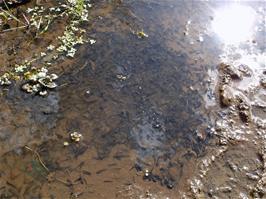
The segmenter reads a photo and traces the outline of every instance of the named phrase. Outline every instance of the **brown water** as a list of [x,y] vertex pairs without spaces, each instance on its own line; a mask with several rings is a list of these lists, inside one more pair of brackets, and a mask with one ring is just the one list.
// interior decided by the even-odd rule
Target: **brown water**
[[[258,84],[266,69],[265,64],[265,2],[246,2],[236,5],[250,8],[255,14],[251,38],[235,44],[233,40],[225,41],[213,28],[216,14],[221,9],[228,9],[235,4],[231,2],[167,1],[138,0],[104,1],[96,2],[91,12],[92,24],[87,34],[98,41],[94,46],[86,45],[81,47],[76,58],[70,61],[65,60],[52,70],[61,72],[59,82],[61,86],[44,98],[23,93],[17,85],[13,85],[7,90],[2,88],[0,124],[0,198],[152,198],[179,198],[183,197],[192,198],[251,198],[252,187],[256,186],[258,179],[249,181],[244,172],[259,170],[263,172],[263,161],[258,154],[264,144],[259,142],[265,134],[265,129],[256,127],[256,121],[266,119],[265,106],[253,106],[254,123],[247,127],[238,119],[231,118],[236,123],[227,128],[232,143],[227,144],[225,149],[218,144],[219,133],[213,133],[214,121],[221,119],[227,123],[230,109],[221,108],[216,92],[219,78],[217,67],[222,61],[245,63],[252,69],[252,75],[240,81],[234,82],[232,86],[236,91],[245,93],[251,102],[260,101],[260,105],[265,102],[266,91]],[[201,174],[205,169],[210,171],[201,180],[203,185],[200,191],[191,190],[190,181]],[[69,132],[79,131],[83,136],[79,143],[71,143],[66,147],[62,146],[64,141],[69,141]],[[148,34],[148,38],[138,38],[134,32],[143,31]],[[216,157],[213,165],[204,164],[205,159]],[[35,157],[33,152],[27,149],[25,145],[38,152],[39,157]],[[235,160],[237,165],[237,172],[230,169]],[[244,13],[234,13],[238,16]],[[48,172],[41,162],[48,168]]]

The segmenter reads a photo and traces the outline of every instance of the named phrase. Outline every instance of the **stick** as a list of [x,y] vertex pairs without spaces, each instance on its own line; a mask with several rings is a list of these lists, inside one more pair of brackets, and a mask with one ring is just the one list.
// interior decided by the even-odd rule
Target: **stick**
[[42,160],[38,152],[34,150],[27,146],[24,147],[34,153],[37,157],[40,163],[45,169],[48,173],[49,171],[49,170],[45,165]]
[[1,31],[0,34],[11,31],[19,29],[27,28],[29,26],[27,25],[23,26],[19,26],[19,27],[12,28],[5,30]]
[[0,6],[0,10],[11,17],[13,19],[20,23],[24,24],[26,23],[24,23],[17,18],[12,14],[7,11],[6,11],[2,8]]
[[22,14],[28,25],[29,27],[30,24],[29,20],[27,18],[24,14],[23,12]]

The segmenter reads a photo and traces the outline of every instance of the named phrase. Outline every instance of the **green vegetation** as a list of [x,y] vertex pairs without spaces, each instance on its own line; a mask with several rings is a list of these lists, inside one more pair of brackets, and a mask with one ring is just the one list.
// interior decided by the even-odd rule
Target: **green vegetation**
[[[92,6],[88,0],[69,0],[62,2],[52,7],[36,6],[31,8],[27,8],[26,13],[27,17],[23,15],[28,24],[27,27],[35,33],[35,38],[42,37],[53,25],[56,20],[60,20],[66,22],[64,32],[57,36],[57,37],[52,44],[50,44],[41,52],[31,60],[16,66],[10,71],[3,74],[0,78],[0,85],[4,85],[6,86],[11,84],[13,80],[20,80],[24,81],[22,90],[28,93],[40,92],[40,89],[43,85],[36,89],[34,88],[40,84],[39,80],[33,81],[28,79],[26,74],[33,74],[33,71],[46,70],[48,75],[48,66],[55,64],[58,59],[63,56],[73,58],[75,55],[77,50],[77,46],[86,42],[93,44],[97,41],[85,37],[86,30],[82,29],[82,25],[88,23],[89,10]],[[12,15],[10,10],[6,11],[2,9],[0,13],[4,21],[13,20],[26,24]],[[33,66],[35,62],[40,62],[40,60],[45,60],[45,61],[43,66]],[[34,82],[29,85],[28,81]],[[51,79],[50,84],[54,83]],[[43,86],[47,88],[47,85]]]

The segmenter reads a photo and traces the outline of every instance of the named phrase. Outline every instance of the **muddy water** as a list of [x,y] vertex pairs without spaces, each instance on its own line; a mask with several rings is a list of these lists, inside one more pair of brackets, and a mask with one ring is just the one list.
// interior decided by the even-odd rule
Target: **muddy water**
[[[263,143],[259,141],[266,131],[257,127],[255,122],[265,120],[265,90],[259,83],[265,71],[265,7],[264,2],[235,4],[231,2],[217,3],[186,1],[106,1],[96,2],[91,12],[92,24],[88,29],[88,36],[97,40],[96,44],[81,47],[76,58],[70,63],[67,59],[59,68],[54,67],[54,71],[60,71],[59,87],[45,98],[26,94],[19,89],[19,84],[2,89],[1,101],[0,138],[0,188],[1,198],[178,198],[184,197],[191,198],[250,198],[252,191],[263,172],[263,161],[259,154]],[[248,65],[252,75],[230,84],[234,92],[243,92],[251,104],[254,117],[250,126],[244,124],[238,116],[230,117],[230,108],[221,107],[217,90],[221,78],[217,66],[224,61]],[[222,9],[230,9],[230,6],[244,6],[254,11],[254,20],[252,28],[252,37],[239,41],[242,37],[224,38],[220,36],[227,36],[226,31],[234,28],[226,26],[222,29],[215,30],[216,15]],[[225,127],[227,131],[213,131],[217,120],[227,123],[234,119],[234,124]],[[69,134],[75,130],[83,135],[82,140],[77,143],[70,142]],[[255,172],[258,177],[250,180],[245,173]],[[149,37],[138,38],[137,31],[144,31]],[[220,145],[220,136],[229,140],[229,144]],[[244,9],[238,15],[250,12]],[[69,142],[69,146],[62,145],[65,141]],[[215,163],[210,163],[209,158]]]

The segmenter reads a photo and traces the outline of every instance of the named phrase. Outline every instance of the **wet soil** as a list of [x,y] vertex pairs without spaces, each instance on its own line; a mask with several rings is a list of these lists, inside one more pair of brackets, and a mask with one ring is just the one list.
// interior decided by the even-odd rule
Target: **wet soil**
[[[77,54],[73,59],[63,57],[53,63],[49,69],[60,75],[58,88],[51,91],[47,97],[33,95],[22,92],[19,80],[8,87],[1,88],[0,129],[0,198],[168,198],[265,198],[265,140],[266,116],[265,107],[266,91],[263,82],[265,75],[265,4],[261,2],[247,2],[240,4],[252,8],[256,14],[254,33],[251,39],[240,45],[226,44],[212,29],[216,11],[225,6],[231,7],[232,2],[221,2],[217,3],[173,0],[161,1],[140,0],[134,1],[95,1],[90,12],[90,26],[85,26],[88,38],[95,38],[97,42],[93,45],[86,44],[79,47]],[[62,34],[65,22],[59,20],[55,22],[46,33],[38,37],[28,29],[1,33],[0,38],[1,47],[0,56],[1,73],[3,73],[26,59],[31,60],[53,42],[55,37]],[[69,135],[74,131],[82,134],[81,142],[71,142]],[[23,10],[34,5],[34,2],[18,7]],[[139,38],[136,32],[143,31],[148,37]],[[54,1],[46,1],[43,6],[53,5]],[[38,60],[35,64],[37,68],[45,60]],[[64,142],[68,142],[69,146],[64,146]]]

